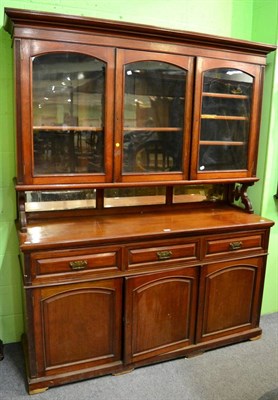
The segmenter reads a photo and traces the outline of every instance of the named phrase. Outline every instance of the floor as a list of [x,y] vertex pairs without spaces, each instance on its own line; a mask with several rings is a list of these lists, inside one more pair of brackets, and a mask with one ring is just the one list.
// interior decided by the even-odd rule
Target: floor
[[[153,400],[278,400],[278,313],[261,317],[261,326],[263,330],[263,335],[261,339],[256,341],[248,341],[207,352],[197,357],[189,359],[184,358],[136,369],[132,373],[118,376],[106,376],[48,389],[46,392],[32,396],[33,400]],[[4,358],[0,363],[0,400],[18,400],[31,399],[26,390],[26,383],[23,357],[20,343],[4,345]]]

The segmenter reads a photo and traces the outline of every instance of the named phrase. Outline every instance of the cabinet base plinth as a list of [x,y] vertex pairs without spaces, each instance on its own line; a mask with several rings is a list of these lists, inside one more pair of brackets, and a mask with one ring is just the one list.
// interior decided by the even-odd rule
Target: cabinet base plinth
[[172,360],[180,358],[190,359],[201,355],[207,351],[248,340],[257,340],[261,338],[262,334],[261,328],[257,327],[250,331],[216,339],[206,343],[201,343],[192,345],[179,351],[175,351],[170,353],[162,354],[153,358],[142,360],[129,365],[123,366],[122,362],[117,362],[104,366],[91,368],[93,369],[78,370],[68,374],[67,373],[50,376],[46,376],[38,378],[29,378],[28,383],[28,391],[30,395],[41,393],[52,387],[84,380],[111,374],[116,377],[125,374],[131,373],[135,368],[153,364],[160,362]]
[[118,376],[126,374],[128,374],[134,371],[134,367],[130,367],[132,368],[128,368],[118,372],[111,374],[114,376]]
[[258,340],[262,338],[262,334],[259,335],[254,337],[252,337],[248,340],[253,341],[254,341]]
[[45,387],[43,388],[33,389],[29,389],[28,393],[30,394],[28,395],[33,395],[42,393],[46,391],[46,389],[47,391],[49,387]]
[[42,393],[48,389],[56,386],[60,386],[66,384],[72,383],[107,375],[114,375],[118,374],[131,372],[135,368],[128,367],[123,370],[122,362],[117,362],[109,364],[110,365],[95,366],[85,369],[72,371],[67,373],[67,372],[34,378],[29,377],[27,381],[27,390],[30,395]]
[[187,354],[185,357],[187,359],[192,358],[203,355],[205,351],[204,350],[200,350],[198,351],[192,352]]

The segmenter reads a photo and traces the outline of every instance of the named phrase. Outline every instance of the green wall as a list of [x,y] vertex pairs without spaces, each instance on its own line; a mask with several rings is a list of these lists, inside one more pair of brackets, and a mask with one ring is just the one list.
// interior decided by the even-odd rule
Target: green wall
[[[278,178],[278,120],[277,116],[278,104],[278,61],[277,54],[272,53],[268,58],[268,64],[266,70],[264,98],[263,99],[263,117],[261,127],[261,134],[259,158],[257,171],[258,175],[261,179],[258,185],[255,185],[251,194],[254,201],[255,211],[268,218],[276,222],[276,224],[271,231],[269,253],[263,301],[262,313],[268,313],[273,312],[278,310],[278,208],[278,199],[273,198],[277,190]],[[263,41],[278,44],[278,0],[255,0],[253,11],[253,34],[252,36],[255,41]]]
[[[4,7],[21,8],[44,11],[65,13],[148,24],[177,29],[189,30],[225,36],[272,43],[277,43],[277,0],[171,0],[78,0],[5,0],[5,5],[0,0],[0,21],[3,22]],[[6,342],[19,341],[23,329],[21,303],[20,275],[19,271],[17,242],[14,221],[16,217],[15,202],[15,195],[13,187],[13,178],[15,174],[15,136],[13,112],[12,49],[9,35],[1,27],[0,34],[0,145],[0,338]],[[277,232],[278,226],[277,205],[272,198],[277,180],[277,138],[275,144],[275,132],[277,132],[277,121],[275,111],[277,104],[278,71],[275,67],[275,59],[272,55],[267,71],[263,121],[263,139],[261,143],[259,174],[263,181],[252,191],[252,199],[256,200],[256,210],[266,217],[276,220],[277,225],[272,233],[265,293],[263,307],[263,313],[278,311],[275,283],[277,264]],[[275,72],[275,91],[272,85],[272,77]],[[271,130],[270,136],[268,132],[269,126]]]

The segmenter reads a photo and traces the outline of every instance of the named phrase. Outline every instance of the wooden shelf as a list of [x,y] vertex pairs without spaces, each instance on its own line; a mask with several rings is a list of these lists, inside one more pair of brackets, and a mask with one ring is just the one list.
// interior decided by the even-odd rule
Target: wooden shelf
[[83,126],[57,126],[47,125],[44,125],[40,126],[33,126],[33,130],[36,131],[76,131],[78,132],[83,131],[100,132],[104,130],[105,129],[101,127]]
[[206,145],[223,146],[242,146],[246,144],[245,142],[241,141],[221,141],[205,140],[201,140],[200,143],[200,145]]
[[142,131],[159,132],[173,132],[173,131],[177,132],[182,130],[182,128],[176,127],[124,127],[123,130],[124,132],[129,131],[138,131],[138,132]]
[[223,98],[230,99],[236,99],[245,100],[249,99],[249,96],[245,95],[237,94],[228,93],[230,94],[221,93],[203,92],[203,97]]
[[228,116],[224,115],[210,114],[202,114],[201,117],[202,119],[227,120],[241,120],[246,121],[250,119],[248,117],[240,116]]

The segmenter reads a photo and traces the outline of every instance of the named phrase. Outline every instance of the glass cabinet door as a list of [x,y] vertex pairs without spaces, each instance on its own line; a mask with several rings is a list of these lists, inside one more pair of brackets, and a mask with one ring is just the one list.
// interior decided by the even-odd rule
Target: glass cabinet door
[[[55,182],[58,178],[60,182],[90,180],[95,182],[111,180],[111,171],[108,156],[111,160],[111,152],[112,148],[107,137],[108,132],[112,131],[111,126],[113,122],[111,108],[105,101],[107,90],[107,79],[113,80],[112,76],[108,77],[109,48],[107,55],[104,51],[89,47],[86,52],[79,52],[79,46],[69,45],[67,49],[60,50],[58,46],[52,51],[45,52],[32,57],[32,136],[31,141],[33,151],[32,174],[38,182]],[[111,50],[111,59],[113,55]]]
[[[195,176],[204,178],[212,176],[235,177],[251,176],[252,171],[257,132],[254,133],[253,122],[256,117],[255,102],[257,88],[255,78],[258,71],[256,66],[226,62],[218,62],[214,60],[202,60],[198,63],[201,70],[201,78],[197,77],[199,87],[196,91],[197,99],[195,105],[195,115],[198,115],[193,130],[193,155],[195,149],[195,158],[193,165]],[[198,89],[202,95],[198,98]]]
[[187,178],[188,164],[189,137],[190,121],[190,103],[192,79],[192,60],[186,57],[158,54],[139,52],[119,51],[117,55],[117,83],[123,92],[119,99],[116,110],[115,175],[115,181],[132,181],[182,179]]

